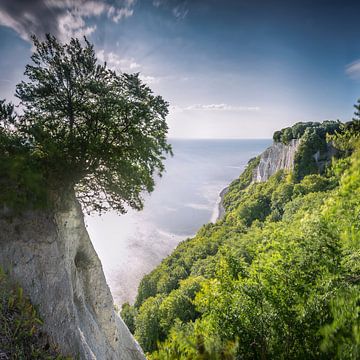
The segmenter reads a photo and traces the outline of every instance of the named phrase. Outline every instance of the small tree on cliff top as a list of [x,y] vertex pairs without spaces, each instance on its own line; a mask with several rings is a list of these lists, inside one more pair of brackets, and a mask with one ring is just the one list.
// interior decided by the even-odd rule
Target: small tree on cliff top
[[114,209],[122,213],[127,205],[137,209],[142,209],[141,191],[152,191],[154,187],[154,175],[162,173],[164,169],[163,162],[165,154],[171,152],[171,148],[165,139],[168,129],[165,118],[168,113],[168,104],[159,96],[155,96],[149,87],[142,83],[138,74],[117,73],[107,68],[106,64],[98,64],[93,46],[85,39],[84,44],[74,38],[67,44],[59,43],[55,37],[47,35],[44,42],[33,37],[35,51],[31,57],[32,64],[26,66],[25,74],[29,79],[17,85],[16,96],[20,99],[23,113],[15,116],[4,113],[6,104],[2,104],[3,112],[1,128],[3,132],[14,133],[21,137],[23,146],[29,147],[29,152],[40,166],[48,187],[62,191],[69,187],[75,189],[78,197],[86,211],[99,211]]

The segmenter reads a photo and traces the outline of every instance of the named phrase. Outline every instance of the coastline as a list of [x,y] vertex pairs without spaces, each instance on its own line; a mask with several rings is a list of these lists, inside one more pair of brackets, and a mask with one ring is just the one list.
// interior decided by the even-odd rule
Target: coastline
[[219,199],[220,199],[218,203],[218,213],[215,222],[223,218],[225,214],[225,208],[223,207],[223,203],[224,197],[228,191],[229,190],[229,186],[226,186],[219,194]]

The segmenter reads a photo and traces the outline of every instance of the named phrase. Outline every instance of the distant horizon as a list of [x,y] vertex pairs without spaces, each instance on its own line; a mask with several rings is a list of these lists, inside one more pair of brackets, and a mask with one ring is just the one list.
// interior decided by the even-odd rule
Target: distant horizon
[[248,141],[255,140],[272,140],[272,137],[270,137],[264,138],[266,137],[260,138],[202,138],[184,137],[167,137],[168,140],[219,140],[217,141],[226,140],[250,140]]

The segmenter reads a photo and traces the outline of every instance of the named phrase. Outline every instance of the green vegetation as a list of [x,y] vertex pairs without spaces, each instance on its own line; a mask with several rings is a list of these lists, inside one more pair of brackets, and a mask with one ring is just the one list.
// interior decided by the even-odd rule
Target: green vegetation
[[324,169],[325,163],[328,159],[328,154],[332,149],[332,144],[328,141],[329,137],[340,131],[340,128],[342,133],[344,129],[339,121],[325,121],[321,123],[317,122],[297,123],[291,127],[288,127],[274,133],[273,138],[274,142],[279,142],[284,144],[288,144],[295,139],[301,139],[300,145],[295,158],[294,176],[296,180],[300,180],[307,174],[313,173]]
[[154,187],[154,175],[163,173],[164,154],[171,153],[171,148],[166,139],[167,129],[165,118],[168,113],[168,104],[159,96],[155,96],[149,87],[142,83],[138,74],[119,74],[107,68],[106,64],[98,64],[93,46],[85,39],[83,44],[75,38],[67,44],[62,44],[49,34],[43,43],[34,37],[33,42],[35,51],[31,57],[32,63],[26,66],[25,74],[29,80],[17,84],[16,95],[20,100],[21,113],[15,113],[12,105],[0,101],[0,183],[2,187],[0,202],[12,208],[48,206],[65,191],[75,189],[79,200],[87,212],[114,209],[122,213],[126,211],[126,206],[141,210],[143,204],[141,196],[143,191],[151,192]]
[[5,273],[0,268],[0,359],[41,359],[45,360],[52,359],[61,360],[72,359],[61,356],[53,345],[49,341],[46,335],[42,330],[42,321],[38,316],[34,308],[24,294],[22,288],[16,286],[9,281]]
[[284,128],[274,133],[273,138],[274,142],[281,142],[287,144],[294,139],[298,139],[302,138],[306,133],[308,137],[311,134],[315,134],[319,137],[323,139],[325,134],[334,134],[335,132],[340,130],[341,125],[341,121],[334,121],[325,121],[321,123],[317,122],[299,122],[295,124],[291,127]]
[[[336,121],[302,127],[298,123],[295,129],[302,134],[300,152],[294,172],[279,172],[263,183],[251,183],[252,173],[259,159],[252,159],[243,174],[231,184],[224,200],[226,211],[225,217],[216,223],[203,226],[195,237],[180,243],[173,253],[141,281],[135,305],[124,304],[122,314],[150,359],[359,359],[360,353],[360,148],[357,118],[343,126]],[[326,162],[320,173],[318,168],[301,164],[303,154],[325,151],[326,138],[335,145],[342,144],[335,158]],[[324,131],[320,137],[317,129],[330,129],[328,136]]]

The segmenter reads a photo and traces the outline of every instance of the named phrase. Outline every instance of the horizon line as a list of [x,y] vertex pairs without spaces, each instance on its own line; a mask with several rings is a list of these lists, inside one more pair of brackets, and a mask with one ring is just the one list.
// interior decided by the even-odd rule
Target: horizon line
[[272,137],[254,138],[215,138],[202,138],[184,137],[167,137],[168,140],[272,140]]

